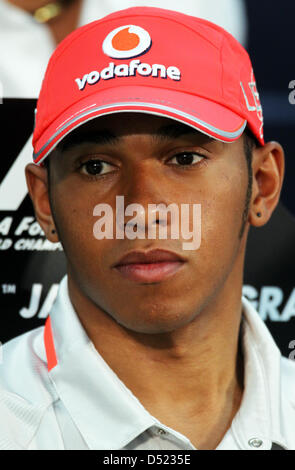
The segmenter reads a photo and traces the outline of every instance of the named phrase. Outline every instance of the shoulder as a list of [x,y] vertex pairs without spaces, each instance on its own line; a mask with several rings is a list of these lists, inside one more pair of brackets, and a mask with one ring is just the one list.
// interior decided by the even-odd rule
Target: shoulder
[[2,348],[2,361],[0,365],[0,387],[6,390],[20,395],[22,398],[27,399],[34,403],[48,403],[54,399],[54,391],[48,375],[47,364],[43,337],[44,331],[44,327],[42,326],[21,335],[5,343]]
[[5,430],[0,426],[0,449],[24,449],[36,431],[47,409],[57,398],[52,384],[48,375],[46,360],[43,341],[43,333],[44,327],[40,327],[19,336],[5,343],[2,348],[2,361],[0,365],[0,422],[6,422]]

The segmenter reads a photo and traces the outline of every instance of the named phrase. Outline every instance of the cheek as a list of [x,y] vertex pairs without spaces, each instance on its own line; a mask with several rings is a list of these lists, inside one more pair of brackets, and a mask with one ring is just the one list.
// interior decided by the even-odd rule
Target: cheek
[[206,253],[213,261],[218,258],[223,259],[225,264],[234,256],[240,245],[240,241],[239,236],[242,223],[244,209],[245,205],[247,188],[247,174],[236,167],[236,171],[220,171],[215,179],[212,178],[211,183],[207,185],[205,194],[207,196],[202,198],[202,243],[200,249],[203,248]]
[[179,205],[184,204],[189,205],[189,226],[190,232],[194,231],[200,218],[194,223],[192,206],[197,204],[200,206],[197,212],[200,216],[201,220],[201,229],[202,243],[211,240],[215,243],[238,238],[241,225],[246,198],[248,179],[247,171],[235,164],[221,165],[216,164],[197,177],[181,187],[181,191],[174,190],[173,195]]
[[59,184],[55,189],[52,199],[53,211],[61,240],[69,260],[75,259],[79,259],[83,256],[87,256],[89,250],[93,247],[95,240],[93,233],[93,227],[96,218],[93,215],[94,208],[97,203],[97,198],[94,191],[87,191],[81,186],[77,188],[73,187],[69,188],[66,184]]

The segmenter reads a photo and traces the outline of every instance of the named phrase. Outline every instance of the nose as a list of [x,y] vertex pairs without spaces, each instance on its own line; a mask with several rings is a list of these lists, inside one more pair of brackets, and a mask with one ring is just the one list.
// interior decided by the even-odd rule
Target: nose
[[166,225],[168,227],[171,223],[171,213],[165,210],[169,205],[173,196],[173,188],[167,177],[158,165],[149,161],[145,161],[133,168],[131,173],[125,183],[123,192],[124,198],[124,228],[131,231],[136,227],[137,233],[142,232],[143,236],[149,229],[153,230],[157,226],[162,226]]

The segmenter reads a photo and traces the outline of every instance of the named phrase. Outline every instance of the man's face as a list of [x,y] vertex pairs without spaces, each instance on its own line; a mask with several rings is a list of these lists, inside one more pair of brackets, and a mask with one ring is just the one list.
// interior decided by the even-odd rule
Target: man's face
[[[242,137],[234,143],[228,144],[216,141],[184,125],[165,118],[133,113],[125,113],[98,118],[80,127],[64,140],[63,146],[50,155],[50,184],[51,206],[59,236],[64,248],[68,263],[68,274],[76,288],[92,302],[122,325],[134,331],[151,333],[171,331],[192,321],[214,297],[230,278],[237,264],[241,267],[245,248],[246,230],[243,237],[239,237],[247,190],[248,176]],[[113,239],[95,239],[92,228],[99,217],[93,215],[94,207],[100,204],[108,204],[116,215],[116,196],[124,196],[125,207],[130,204],[139,204],[148,212],[148,204],[173,204],[201,205],[201,243],[198,249],[184,250],[181,229],[179,239],[128,239],[116,239],[115,230]],[[176,259],[161,266],[126,266],[121,260],[124,255],[137,251],[145,253],[155,249],[170,251]],[[124,222],[128,222],[131,217],[125,217]],[[190,230],[194,228],[191,219]]]

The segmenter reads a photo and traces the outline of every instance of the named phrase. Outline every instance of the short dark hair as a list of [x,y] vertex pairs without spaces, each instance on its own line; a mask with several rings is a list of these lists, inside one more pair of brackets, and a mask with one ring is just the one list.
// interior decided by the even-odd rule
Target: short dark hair
[[243,134],[244,138],[244,150],[247,163],[247,165],[249,173],[249,178],[251,173],[252,176],[252,157],[253,149],[259,145],[256,139],[247,126]]
[[48,157],[43,161],[43,165],[49,172],[49,165],[50,167],[49,162],[50,158]]

